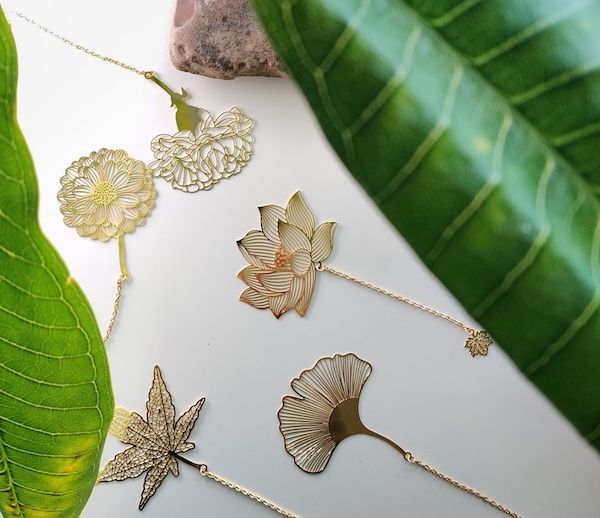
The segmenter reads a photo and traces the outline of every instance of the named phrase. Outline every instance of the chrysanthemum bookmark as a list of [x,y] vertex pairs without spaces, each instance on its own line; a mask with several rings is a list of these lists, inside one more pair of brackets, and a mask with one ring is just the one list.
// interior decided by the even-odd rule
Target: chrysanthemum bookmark
[[512,518],[521,518],[516,513],[475,489],[456,480],[426,463],[388,438],[368,428],[362,423],[359,413],[359,401],[362,389],[372,371],[372,366],[352,353],[322,358],[310,369],[304,371],[290,383],[297,396],[285,396],[278,417],[286,450],[293,458],[296,465],[305,472],[313,474],[324,471],[337,445],[352,435],[363,434],[382,440],[398,451],[407,462],[423,469],[463,491],[476,497]]
[[123,286],[130,276],[126,264],[124,234],[133,232],[138,226],[143,225],[153,209],[157,194],[151,170],[142,161],[131,158],[124,150],[111,150],[103,148],[73,162],[62,177],[58,197],[65,224],[76,229],[79,235],[100,241],[117,240],[119,252],[120,276],[117,281],[116,294],[112,316],[104,336],[104,341],[108,340],[117,317]]
[[160,368],[156,366],[146,405],[147,412],[146,419],[134,412],[130,412],[122,408],[117,408],[110,430],[113,435],[131,447],[113,457],[99,474],[98,482],[120,481],[130,478],[135,478],[146,472],[139,508],[143,509],[150,499],[157,491],[169,473],[177,477],[179,473],[178,460],[195,469],[204,477],[219,483],[267,507],[271,510],[288,518],[297,518],[297,516],[247,489],[210,471],[206,464],[194,462],[182,455],[195,447],[188,439],[197,420],[205,399],[200,399],[176,420],[175,408],[162,376]]
[[258,309],[269,309],[276,318],[293,309],[302,317],[306,314],[315,287],[317,272],[326,272],[353,282],[447,321],[463,330],[467,335],[465,346],[472,356],[487,355],[492,339],[486,331],[475,329],[446,314],[404,296],[397,294],[324,264],[332,252],[335,222],[325,222],[317,225],[313,214],[300,192],[295,192],[285,208],[275,205],[259,206],[261,230],[251,230],[237,244],[242,254],[250,264],[239,272],[238,276],[248,286],[239,299]]

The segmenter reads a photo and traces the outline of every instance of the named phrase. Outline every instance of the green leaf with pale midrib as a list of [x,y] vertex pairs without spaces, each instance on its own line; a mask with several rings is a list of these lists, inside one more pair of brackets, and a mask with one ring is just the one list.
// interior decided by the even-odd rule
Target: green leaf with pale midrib
[[517,364],[596,448],[600,448],[600,221],[599,216],[600,150],[600,4],[593,0],[566,2],[555,0],[371,0],[254,1],[256,9],[274,43],[303,90],[332,145],[360,183],[434,273],[493,336]]
[[80,514],[95,482],[102,448],[112,414],[113,403],[106,355],[97,325],[88,303],[56,252],[40,231],[37,220],[37,188],[32,161],[15,119],[16,53],[8,24],[0,11],[0,510],[4,516],[27,517],[74,517]]

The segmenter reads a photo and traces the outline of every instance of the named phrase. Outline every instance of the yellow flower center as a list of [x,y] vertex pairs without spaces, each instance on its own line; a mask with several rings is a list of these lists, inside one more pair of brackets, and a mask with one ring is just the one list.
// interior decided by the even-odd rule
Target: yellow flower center
[[97,184],[92,193],[92,199],[97,205],[101,205],[105,206],[111,204],[117,199],[118,195],[117,189],[115,187],[112,183],[105,181]]
[[290,254],[282,248],[278,248],[276,252],[275,253],[275,267],[278,269],[283,269],[287,264],[290,258]]

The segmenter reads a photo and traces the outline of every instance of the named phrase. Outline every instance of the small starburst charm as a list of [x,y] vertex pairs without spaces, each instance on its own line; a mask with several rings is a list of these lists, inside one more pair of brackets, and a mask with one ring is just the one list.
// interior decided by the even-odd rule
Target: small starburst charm
[[489,347],[493,342],[492,338],[486,331],[482,330],[472,330],[469,334],[468,338],[466,341],[465,346],[473,357],[479,355],[486,356],[488,353]]

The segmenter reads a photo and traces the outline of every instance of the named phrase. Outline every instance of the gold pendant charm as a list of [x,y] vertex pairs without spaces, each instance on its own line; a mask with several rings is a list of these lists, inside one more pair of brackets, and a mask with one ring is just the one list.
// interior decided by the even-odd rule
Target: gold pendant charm
[[470,354],[474,357],[478,355],[487,356],[489,347],[493,342],[492,338],[486,331],[482,330],[477,330],[471,329],[468,333],[469,335],[466,341],[465,346],[468,350]]
[[176,108],[176,120],[178,132],[174,134],[160,134],[151,141],[151,148],[156,160],[148,165],[156,177],[161,177],[171,184],[173,188],[187,192],[195,192],[209,189],[221,180],[238,174],[251,158],[253,153],[252,144],[254,140],[253,133],[254,122],[236,107],[224,112],[215,118],[206,110],[189,105],[184,100],[189,96],[182,87],[181,93],[175,92],[161,81],[154,72],[148,72],[143,75],[169,94],[172,106]]

